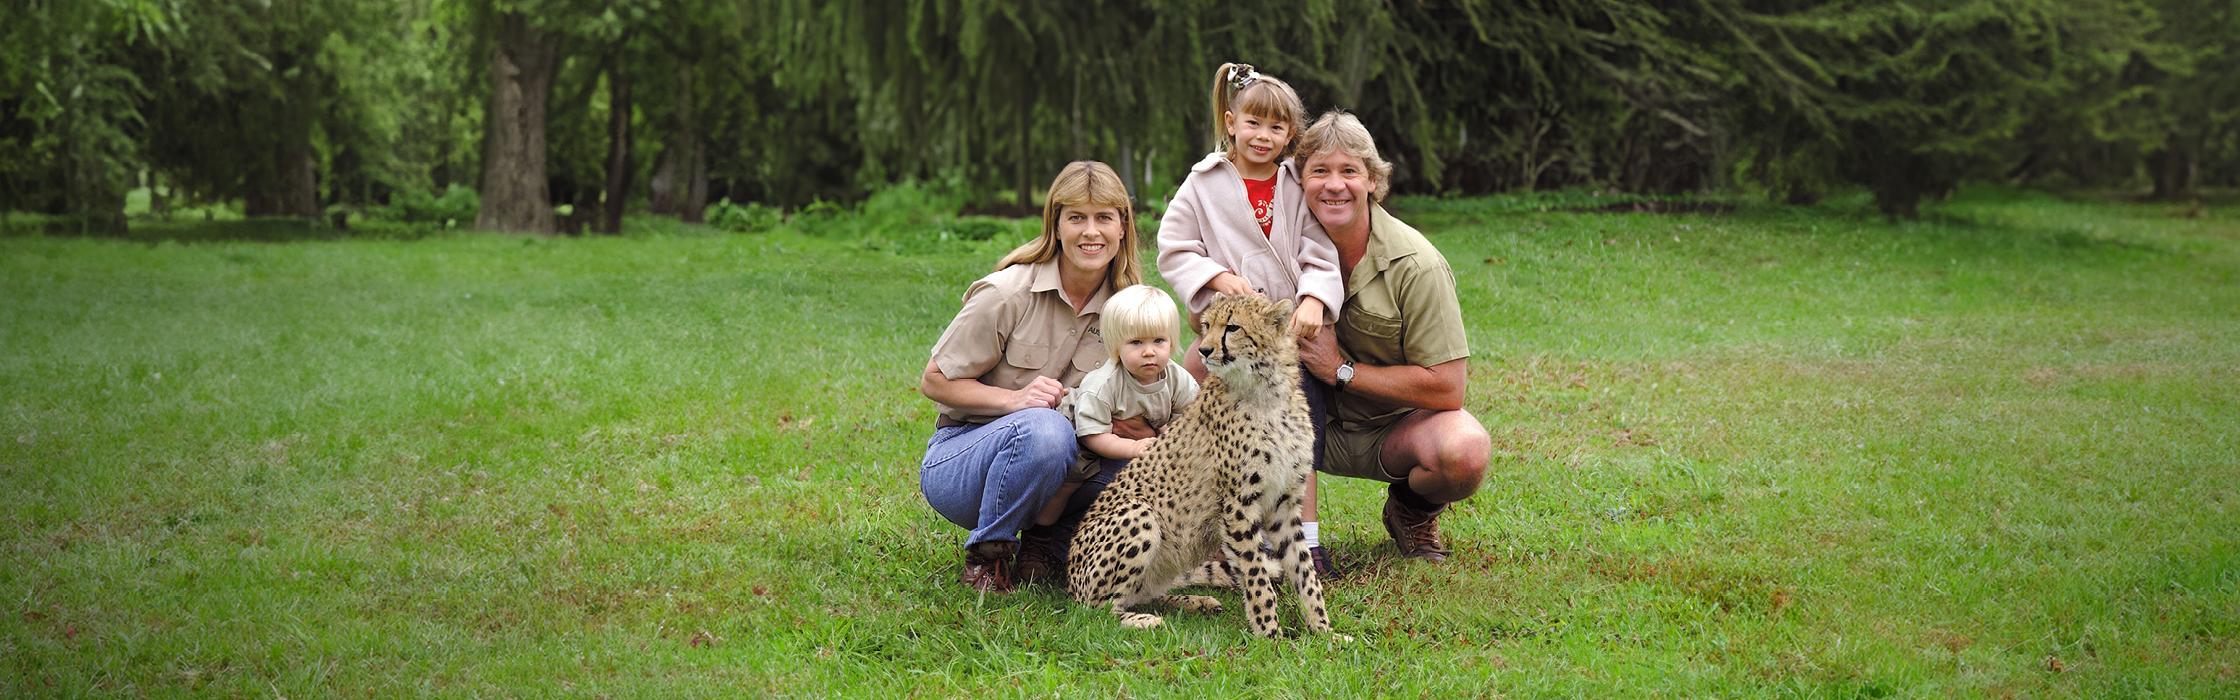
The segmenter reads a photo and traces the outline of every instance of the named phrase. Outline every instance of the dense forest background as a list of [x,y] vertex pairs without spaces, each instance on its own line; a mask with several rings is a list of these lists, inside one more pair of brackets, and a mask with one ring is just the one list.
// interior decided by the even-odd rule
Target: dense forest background
[[1223,61],[1248,62],[1297,86],[1312,112],[1341,107],[1362,115],[1397,168],[1396,191],[1445,195],[1587,186],[1641,193],[1736,192],[1798,203],[1863,188],[1894,218],[1968,180],[2119,190],[2182,200],[2200,188],[2240,186],[2240,15],[2233,0],[1303,0],[387,0],[6,0],[0,23],[0,211],[37,212],[52,226],[95,232],[124,230],[126,194],[146,188],[153,213],[220,203],[246,214],[347,222],[352,215],[453,217],[487,230],[542,232],[617,231],[626,211],[697,220],[719,199],[796,211],[851,202],[901,182],[936,188],[984,210],[1021,206],[1065,160],[1110,161],[1147,200],[1162,196],[1207,148],[1211,72]]

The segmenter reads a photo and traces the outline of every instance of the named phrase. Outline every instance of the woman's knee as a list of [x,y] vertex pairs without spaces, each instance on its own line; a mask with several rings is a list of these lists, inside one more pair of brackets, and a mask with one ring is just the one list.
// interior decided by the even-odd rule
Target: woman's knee
[[1025,409],[1014,414],[1013,435],[1011,448],[1014,452],[1014,469],[1039,475],[1047,473],[1051,480],[1061,480],[1074,461],[1078,450],[1072,423],[1056,410],[1044,408]]
[[1055,409],[1041,408],[1020,410],[1019,439],[1029,443],[1039,451],[1066,453],[1069,459],[1077,448],[1074,427],[1069,419]]

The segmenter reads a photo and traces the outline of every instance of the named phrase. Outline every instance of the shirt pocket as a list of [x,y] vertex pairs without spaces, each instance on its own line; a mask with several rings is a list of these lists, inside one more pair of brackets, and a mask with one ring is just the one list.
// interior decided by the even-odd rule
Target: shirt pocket
[[1079,372],[1085,373],[1099,369],[1107,358],[1107,352],[1100,339],[1093,338],[1078,345],[1073,357],[1073,367]]
[[1348,309],[1342,314],[1340,322],[1356,334],[1368,337],[1390,340],[1399,338],[1404,328],[1403,320],[1376,314],[1362,309]]
[[1052,351],[1052,344],[1046,341],[1036,342],[1015,336],[1007,343],[1004,351],[1005,363],[1014,367],[1029,370],[1040,370],[1047,364]]

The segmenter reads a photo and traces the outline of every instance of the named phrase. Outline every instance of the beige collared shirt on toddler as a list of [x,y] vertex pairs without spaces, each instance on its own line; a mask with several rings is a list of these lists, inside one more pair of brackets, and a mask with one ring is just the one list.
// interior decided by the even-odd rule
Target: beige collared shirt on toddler
[[[1112,422],[1142,417],[1154,430],[1163,428],[1183,411],[1200,390],[1197,381],[1177,363],[1170,359],[1160,380],[1147,384],[1139,382],[1118,363],[1109,363],[1085,376],[1069,396],[1061,410],[1070,410],[1075,423],[1077,438],[1112,432]],[[1067,482],[1080,482],[1096,474],[1098,459],[1088,448],[1082,447],[1083,458],[1068,475]]]

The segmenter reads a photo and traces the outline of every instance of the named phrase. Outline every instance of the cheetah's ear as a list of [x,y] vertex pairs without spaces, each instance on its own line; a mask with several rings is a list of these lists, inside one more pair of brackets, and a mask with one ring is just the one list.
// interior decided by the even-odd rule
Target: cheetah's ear
[[1278,302],[1272,306],[1269,315],[1269,320],[1279,327],[1288,328],[1295,309],[1294,301],[1287,299]]
[[1215,291],[1209,303],[1209,307],[1213,304],[1217,304],[1229,296],[1219,291]]

